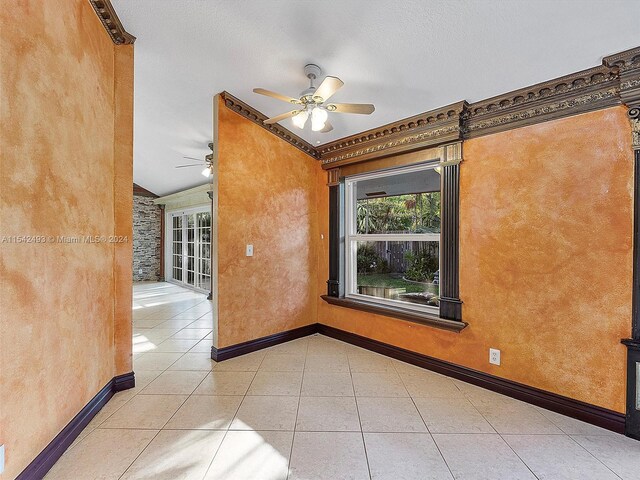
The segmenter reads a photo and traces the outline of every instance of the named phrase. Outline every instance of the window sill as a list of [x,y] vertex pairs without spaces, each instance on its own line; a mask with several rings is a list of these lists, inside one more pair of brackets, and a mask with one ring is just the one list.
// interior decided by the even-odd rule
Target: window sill
[[363,301],[356,300],[349,298],[341,298],[322,295],[321,298],[329,304],[396,318],[458,333],[466,327],[468,323],[460,321],[444,319],[432,314],[419,312],[413,310],[391,306],[385,306]]

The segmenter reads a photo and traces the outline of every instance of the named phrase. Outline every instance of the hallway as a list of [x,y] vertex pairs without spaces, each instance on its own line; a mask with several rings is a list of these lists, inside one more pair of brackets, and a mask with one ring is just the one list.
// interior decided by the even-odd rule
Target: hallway
[[432,479],[637,479],[640,468],[640,442],[320,335],[303,338],[217,364],[210,359],[212,322],[211,303],[202,295],[168,283],[147,283],[134,286],[134,340],[136,388],[116,394],[47,475],[46,479],[187,479],[191,480]]

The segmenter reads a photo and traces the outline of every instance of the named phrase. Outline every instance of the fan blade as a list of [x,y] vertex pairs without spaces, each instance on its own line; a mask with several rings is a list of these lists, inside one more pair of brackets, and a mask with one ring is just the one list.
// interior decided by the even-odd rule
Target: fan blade
[[268,119],[263,122],[265,124],[271,124],[276,123],[284,119],[294,116],[300,112],[299,110],[294,110]]
[[322,133],[326,133],[332,130],[333,130],[333,126],[327,121],[325,121],[325,127],[318,132]]
[[260,88],[255,88],[252,92],[259,94],[272,97],[288,103],[299,104],[301,103],[299,99],[296,99],[292,97],[287,96],[268,90]]
[[369,114],[374,113],[375,109],[374,105],[370,104],[361,104],[339,103],[333,103],[327,106],[328,110],[340,113],[363,114]]
[[182,168],[196,166],[205,166],[205,164],[203,163],[199,163],[197,164],[189,164],[176,166],[175,168]]
[[331,96],[337,92],[344,84],[339,78],[331,76],[327,76],[322,82],[316,90],[313,95],[314,98],[319,97],[324,101],[328,100]]

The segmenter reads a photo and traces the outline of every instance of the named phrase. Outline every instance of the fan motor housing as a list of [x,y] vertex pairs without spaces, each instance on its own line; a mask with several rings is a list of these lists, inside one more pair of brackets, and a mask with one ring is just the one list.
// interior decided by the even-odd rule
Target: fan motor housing
[[319,79],[322,73],[322,71],[320,67],[314,64],[307,64],[304,68],[304,72],[306,77],[312,80],[315,79]]

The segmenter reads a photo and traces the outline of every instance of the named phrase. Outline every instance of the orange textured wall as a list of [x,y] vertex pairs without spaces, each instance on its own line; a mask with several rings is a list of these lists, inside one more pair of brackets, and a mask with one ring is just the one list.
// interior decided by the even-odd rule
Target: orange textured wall
[[[128,235],[131,239],[131,157],[133,47],[115,48],[87,0],[57,1],[3,2],[0,12],[1,104],[0,235],[6,241],[0,244],[0,362],[0,442],[6,445],[6,468],[3,478],[15,478],[114,375],[131,370],[130,324],[131,320],[131,244],[87,243],[70,244],[51,242],[49,237],[87,235]],[[6,237],[43,235],[47,243],[7,243]]]
[[[316,276],[318,235],[317,220],[316,175],[320,168],[318,162],[266,130],[230,110],[219,99],[217,128],[218,142],[218,216],[218,335],[214,340],[216,348],[227,346],[317,322],[317,293]],[[245,257],[245,244],[254,245],[254,257]]]
[[[470,140],[464,143],[464,161],[461,167],[460,230],[460,294],[463,301],[463,317],[471,325],[458,334],[319,302],[319,322],[455,363],[620,412],[624,412],[625,388],[625,350],[619,339],[629,336],[631,326],[632,258],[632,193],[633,163],[629,124],[623,107],[616,107]],[[328,203],[325,171],[318,179],[322,231],[326,232]],[[318,274],[318,285],[323,288],[327,278],[326,241],[322,244]],[[488,348],[502,349],[502,366],[488,365]]]

